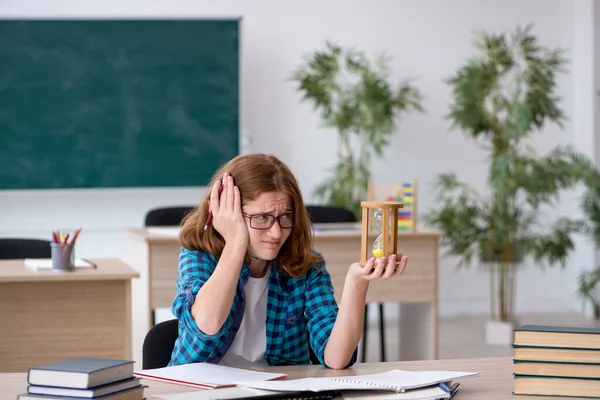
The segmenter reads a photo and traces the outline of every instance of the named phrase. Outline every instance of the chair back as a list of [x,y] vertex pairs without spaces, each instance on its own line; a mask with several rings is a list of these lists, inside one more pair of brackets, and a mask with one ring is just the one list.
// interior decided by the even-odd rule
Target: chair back
[[193,206],[179,206],[175,207],[156,208],[151,210],[146,214],[145,219],[144,226],[179,226],[184,217],[196,207]]
[[315,223],[336,223],[357,222],[357,219],[354,213],[350,210],[341,206],[319,205],[306,205],[306,208],[312,222]]
[[142,348],[142,369],[150,369],[166,367],[170,361],[171,357],[178,334],[178,319],[172,319],[161,322],[153,326],[148,332],[145,337]]
[[0,259],[12,259],[35,258],[51,258],[51,249],[50,240],[18,238],[0,238]]

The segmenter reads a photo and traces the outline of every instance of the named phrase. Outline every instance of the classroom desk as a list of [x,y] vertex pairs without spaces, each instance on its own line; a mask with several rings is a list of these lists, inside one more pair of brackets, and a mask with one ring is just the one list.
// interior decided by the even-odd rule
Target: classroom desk
[[[398,233],[398,250],[409,256],[409,265],[404,275],[398,279],[370,283],[367,302],[389,302],[400,303],[400,360],[435,359],[438,353],[438,240],[441,235],[440,231],[425,230],[415,233]],[[125,261],[139,271],[141,278],[133,282],[133,308],[147,312],[134,312],[133,343],[134,358],[140,359],[143,338],[151,325],[153,309],[170,307],[175,294],[179,248],[178,227],[150,227],[146,228],[131,228],[126,230],[127,241]],[[314,248],[323,254],[334,287],[336,300],[340,300],[345,277],[350,264],[360,259],[361,232],[359,223],[315,224]],[[370,236],[370,244],[374,241],[379,233],[373,232]]]
[[[269,372],[280,372],[289,374],[288,379],[296,379],[308,377],[333,376],[374,373],[395,369],[412,370],[454,370],[479,372],[480,376],[462,380],[456,398],[462,400],[507,400],[519,397],[511,395],[514,386],[513,375],[514,370],[512,358],[508,357],[494,358],[455,359],[401,362],[371,363],[357,364],[352,368],[344,370],[330,370],[317,366],[268,367],[260,369]],[[15,400],[17,395],[26,391],[26,373],[12,374],[0,374],[0,400]],[[202,390],[190,387],[147,380],[141,381],[149,387],[144,390],[145,397],[149,399],[153,395],[178,393]],[[541,400],[564,399],[557,397],[549,397],[527,396],[523,399],[532,400]]]
[[27,371],[29,367],[57,361],[62,359],[81,356],[131,359],[131,279],[140,275],[119,259],[95,259],[90,261],[98,266],[94,269],[78,269],[73,272],[54,272],[50,270],[37,270],[27,267],[22,260],[0,260],[0,372],[16,372]]

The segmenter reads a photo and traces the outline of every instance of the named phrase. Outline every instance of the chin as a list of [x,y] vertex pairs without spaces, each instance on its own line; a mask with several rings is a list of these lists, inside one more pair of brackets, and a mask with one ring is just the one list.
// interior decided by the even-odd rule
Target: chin
[[271,261],[277,257],[279,253],[279,249],[263,249],[258,255],[259,258],[267,261]]

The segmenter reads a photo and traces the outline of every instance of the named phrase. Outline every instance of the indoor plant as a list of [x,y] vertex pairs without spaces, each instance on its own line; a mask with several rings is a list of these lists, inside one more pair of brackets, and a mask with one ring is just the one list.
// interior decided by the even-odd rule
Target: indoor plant
[[315,195],[328,204],[342,206],[352,210],[360,220],[360,201],[366,199],[372,158],[382,156],[384,148],[389,144],[390,137],[397,131],[397,123],[399,115],[413,110],[422,111],[420,93],[416,87],[408,83],[403,83],[397,86],[390,83],[389,59],[384,55],[370,61],[364,52],[351,49],[345,49],[328,41],[324,50],[315,52],[306,57],[303,64],[294,71],[291,78],[297,85],[297,90],[302,93],[303,100],[310,102],[319,113],[327,127],[333,128],[337,131],[339,138],[336,163],[329,175],[316,188]]
[[[583,212],[586,217],[586,232],[598,249],[600,242],[600,184],[596,183],[591,183],[588,188],[582,199],[581,207]],[[592,307],[592,311],[595,319],[600,321],[600,302],[598,298],[599,295],[597,286],[600,281],[600,266],[595,266],[594,269],[582,272],[578,278],[578,294],[582,300],[584,307],[587,302]]]
[[560,49],[550,49],[540,45],[528,26],[524,29],[518,27],[514,33],[502,34],[479,33],[476,43],[478,54],[463,65],[447,82],[452,90],[451,109],[448,116],[453,128],[457,128],[489,154],[486,193],[480,193],[461,181],[453,173],[441,174],[436,181],[438,207],[425,216],[425,221],[446,233],[440,241],[449,253],[460,257],[461,265],[467,265],[474,261],[490,267],[490,319],[486,327],[487,343],[511,343],[514,318],[514,282],[515,268],[526,257],[530,257],[539,264],[565,264],[569,251],[574,248],[570,234],[581,229],[581,222],[565,218],[559,218],[551,224],[544,224],[546,216],[542,216],[541,207],[553,205],[563,189],[570,187],[588,176],[594,167],[585,157],[564,146],[557,146],[546,155],[538,156],[525,142],[534,134],[539,134],[547,122],[560,125],[564,118],[555,90],[557,74],[562,71],[566,61]]

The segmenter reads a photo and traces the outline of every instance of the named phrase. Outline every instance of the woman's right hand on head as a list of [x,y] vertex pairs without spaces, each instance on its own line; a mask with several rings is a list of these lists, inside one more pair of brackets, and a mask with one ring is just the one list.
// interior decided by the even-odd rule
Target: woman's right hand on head
[[[213,215],[212,225],[221,235],[227,244],[232,244],[239,243],[247,246],[249,238],[248,229],[241,210],[241,197],[238,186],[234,186],[233,178],[226,172],[223,177],[222,181],[217,181],[213,186],[211,192],[209,205]],[[222,185],[222,191],[219,198],[219,193]]]

